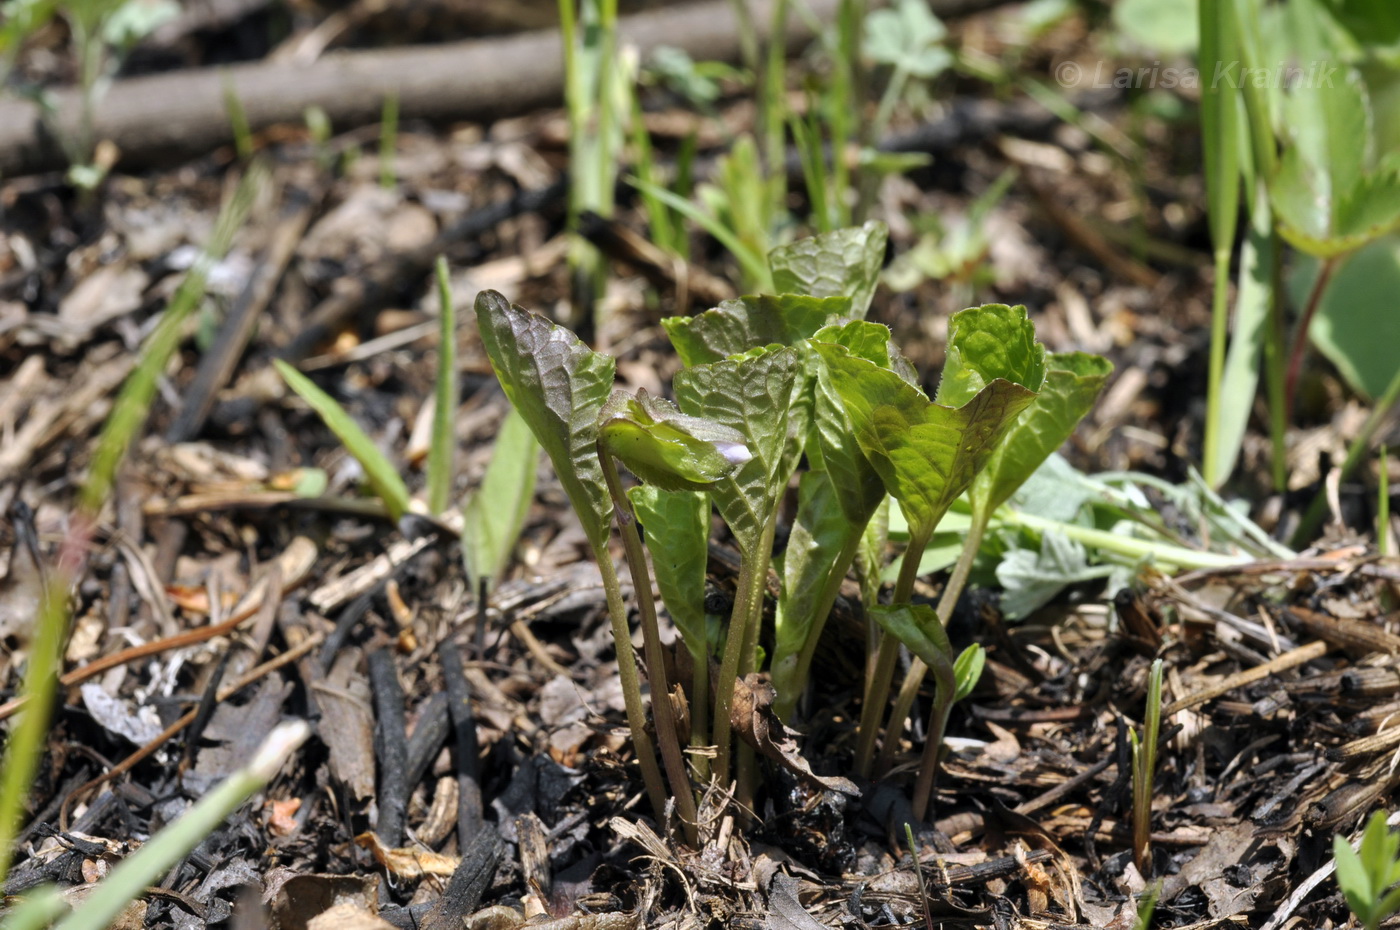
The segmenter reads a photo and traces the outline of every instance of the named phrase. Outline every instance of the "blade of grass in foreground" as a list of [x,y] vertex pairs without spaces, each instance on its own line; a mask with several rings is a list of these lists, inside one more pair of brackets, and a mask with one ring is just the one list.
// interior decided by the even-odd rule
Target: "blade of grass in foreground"
[[[234,773],[178,819],[121,862],[69,916],[57,925],[57,930],[100,930],[111,925],[128,903],[156,881],[227,818],[252,795],[266,786],[310,733],[309,725],[299,720],[279,725],[269,734],[246,767]],[[63,898],[40,891],[29,907],[22,905],[6,924],[7,930],[29,930],[45,926],[62,913]]]
[[235,233],[241,227],[258,191],[269,181],[266,169],[256,163],[250,167],[232,196],[224,205],[205,249],[187,275],[143,349],[140,363],[123,385],[101,435],[88,477],[79,495],[79,507],[88,514],[95,516],[110,493],[117,469],[135,435],[145,422],[160,376],[181,341],[184,322],[203,298],[209,273],[215,264],[227,253]]
[[450,501],[455,443],[453,424],[457,393],[455,329],[455,314],[446,259],[439,255],[435,268],[440,307],[439,363],[437,372],[432,439],[428,457],[428,500],[430,513],[438,516],[447,509]]
[[384,504],[391,519],[397,522],[409,509],[409,493],[399,473],[371,439],[340,404],[302,373],[281,359],[273,359],[276,369],[290,387],[311,406],[361,466],[371,487]]
[[[1217,487],[1229,476],[1219,472],[1225,463],[1234,457],[1221,452],[1222,408],[1227,401],[1222,392],[1224,377],[1229,316],[1228,294],[1230,262],[1237,223],[1240,194],[1241,139],[1244,131],[1240,99],[1232,80],[1213,80],[1202,86],[1200,107],[1209,223],[1214,253],[1214,283],[1204,453],[1205,478],[1211,487]],[[1222,66],[1237,59],[1238,27],[1233,0],[1201,0],[1199,9],[1200,25],[1200,67],[1220,75]]]

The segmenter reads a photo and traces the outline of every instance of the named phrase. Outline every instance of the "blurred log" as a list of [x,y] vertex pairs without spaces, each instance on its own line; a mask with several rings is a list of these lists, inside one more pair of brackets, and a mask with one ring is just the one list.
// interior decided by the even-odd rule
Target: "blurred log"
[[[185,71],[117,81],[97,104],[93,138],[113,141],[120,152],[119,165],[127,169],[177,163],[233,141],[225,104],[226,89],[232,87],[254,132],[277,123],[301,123],[309,106],[321,107],[339,131],[378,121],[384,98],[397,94],[401,119],[491,121],[562,101],[563,65],[559,33],[551,30],[485,40],[332,54],[309,65],[279,62]],[[621,42],[636,46],[644,57],[661,44],[682,48],[696,60],[737,60],[740,40],[730,0],[708,0],[633,15],[620,20]],[[0,176],[9,177],[63,168],[67,161],[55,132],[73,139],[82,123],[80,92],[68,89],[52,94],[57,116],[51,125],[41,120],[39,106],[28,100],[0,100]],[[935,13],[952,16],[995,5],[1001,0],[931,0]],[[788,46],[799,47],[813,38],[807,17],[789,16]],[[750,0],[761,36],[766,32],[772,0]],[[832,20],[839,0],[811,0],[809,7],[823,22]]]

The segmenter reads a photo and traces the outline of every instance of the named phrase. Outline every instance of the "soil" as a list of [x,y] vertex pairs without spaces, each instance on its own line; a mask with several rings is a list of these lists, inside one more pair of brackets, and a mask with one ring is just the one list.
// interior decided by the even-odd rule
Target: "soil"
[[[904,835],[923,729],[905,735],[890,775],[847,794],[773,765],[749,811],[716,787],[705,794],[697,849],[648,808],[628,734],[598,571],[547,461],[508,577],[483,604],[467,582],[453,520],[387,519],[337,438],[276,377],[270,360],[288,357],[342,404],[421,491],[438,349],[432,258],[446,252],[458,318],[457,499],[478,485],[506,406],[476,334],[471,301],[485,287],[577,328],[594,347],[615,354],[623,386],[664,394],[677,366],[658,321],[736,288],[740,269],[705,235],[691,235],[693,286],[616,244],[646,230],[646,214],[628,191],[610,222],[608,290],[591,315],[572,311],[566,227],[567,122],[559,110],[481,124],[400,124],[390,167],[380,164],[376,125],[315,142],[301,125],[259,129],[252,142],[268,172],[222,259],[95,527],[77,526],[77,494],[123,380],[248,164],[228,148],[164,170],[113,174],[88,193],[54,174],[0,180],[0,462],[0,698],[18,694],[38,591],[63,544],[85,542],[58,702],[5,894],[55,882],[72,898],[238,767],[279,719],[309,719],[314,733],[272,782],[127,909],[123,927],[301,926],[638,927],[1133,928],[1141,896],[1156,887],[1155,927],[1340,928],[1350,915],[1329,873],[1332,843],[1392,797],[1399,563],[1375,552],[1375,469],[1339,489],[1330,529],[1296,557],[1168,577],[1147,569],[1114,597],[1100,584],[1078,584],[1021,622],[1004,619],[995,587],[970,589],[951,630],[955,645],[982,642],[990,657],[979,688],[955,709],[933,817]],[[884,181],[872,215],[890,224],[892,257],[908,254],[928,227],[953,228],[1005,170],[1018,175],[984,220],[987,245],[957,277],[879,289],[870,317],[889,325],[921,372],[936,379],[949,314],[973,302],[1025,303],[1049,349],[1103,352],[1117,368],[1104,397],[1063,452],[1084,472],[1135,469],[1178,483],[1200,458],[1211,273],[1193,109],[1125,90],[1083,98],[1100,138],[967,80],[944,80],[932,99],[899,113],[895,136],[935,139],[933,164]],[[1365,409],[1320,361],[1304,383],[1285,495],[1269,491],[1267,437],[1252,431],[1229,495],[1283,540],[1356,434]],[[796,729],[799,750],[817,776],[851,776],[866,631],[853,582],[828,627]],[[252,12],[132,56],[135,72],[264,57],[334,13],[310,4],[248,4]],[[754,117],[740,86],[704,113],[657,87],[643,99],[662,162],[695,133],[703,170]],[[491,32],[541,24],[534,9],[472,18],[450,3],[401,17],[357,3],[337,43],[381,46],[425,41],[490,20]],[[1130,730],[1141,727],[1149,664],[1160,656],[1167,673],[1149,858],[1133,863]],[[1033,75],[1068,57],[1098,54],[1095,26],[1075,16],[1034,43],[1018,66]],[[29,80],[62,80],[73,64],[57,26],[27,48],[20,71]],[[953,22],[953,41],[999,55],[1013,14],[1002,8]],[[734,555],[720,536],[710,564],[710,598],[721,607],[734,593]],[[327,478],[321,495],[296,494],[316,468]],[[919,599],[935,601],[944,577],[922,578]],[[1178,519],[1183,541],[1203,545],[1202,527]]]

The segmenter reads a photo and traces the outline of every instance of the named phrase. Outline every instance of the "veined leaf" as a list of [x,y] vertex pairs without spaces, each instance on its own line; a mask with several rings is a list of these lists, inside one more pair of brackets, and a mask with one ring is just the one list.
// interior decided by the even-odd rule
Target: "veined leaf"
[[1045,378],[1045,347],[1036,341],[1035,331],[1024,306],[1011,307],[1003,304],[989,304],[956,312],[949,321],[947,357],[935,397],[935,403],[950,407],[962,407],[994,380],[1001,379],[1038,392]]
[[646,485],[630,488],[628,494],[639,521],[645,530],[655,578],[664,603],[690,654],[702,668],[708,654],[706,613],[704,607],[704,590],[707,566],[710,505],[707,494],[694,491],[668,491]]
[[974,508],[983,508],[986,514],[1000,506],[1066,441],[1097,399],[1113,366],[1101,356],[1078,353],[1052,355],[1046,364],[1049,369],[1042,388],[993,453],[974,482],[972,496]]
[[482,291],[475,302],[481,340],[502,387],[549,456],[562,485],[580,519],[591,543],[599,549],[609,540],[612,505],[597,456],[597,417],[612,391],[615,364],[612,358],[592,351],[570,331],[538,315],[511,305],[496,291]]
[[687,369],[675,375],[674,389],[679,407],[685,412],[736,430],[746,437],[751,460],[738,467],[730,477],[717,484],[711,492],[716,505],[743,549],[754,548],[789,476],[781,471],[788,439],[788,418],[800,381],[801,363],[796,349],[770,345],[733,358]]
[[969,695],[976,686],[984,669],[986,658],[986,651],[980,644],[974,643],[963,650],[954,663],[954,674],[956,685],[953,701],[960,701]]
[[[885,495],[884,483],[863,452],[854,434],[854,428],[825,363],[818,366],[814,393],[812,434],[816,441],[810,450],[818,465],[830,475],[832,483],[843,491],[834,500],[849,522],[863,526]],[[888,328],[874,323],[855,321],[842,325],[825,327],[813,337],[813,341],[845,346],[854,355],[868,360],[880,367],[891,369],[912,385],[917,379],[917,373],[892,344]]]
[[885,254],[888,229],[882,222],[870,221],[861,226],[837,230],[773,249],[768,256],[775,287],[780,293],[810,295],[816,297],[847,297],[852,301],[848,315],[856,319],[864,319],[872,300]]
[[843,296],[811,297],[798,294],[784,294],[780,296],[760,295],[746,296],[724,301],[717,307],[691,317],[670,317],[661,321],[683,364],[688,367],[716,362],[761,346],[776,344],[786,346],[798,344],[832,321],[851,313],[851,299]]
[[462,551],[472,591],[478,591],[482,578],[494,583],[501,578],[525,522],[533,497],[540,446],[530,428],[519,412],[512,408],[503,421],[493,444],[492,457],[479,487],[467,497],[463,507]]
[[607,452],[621,459],[634,474],[648,484],[670,491],[707,489],[752,457],[746,448],[744,435],[733,429],[704,419],[683,414],[664,398],[653,398],[642,389],[635,397],[616,390],[599,415],[599,439]]
[[378,447],[338,402],[298,370],[281,359],[274,359],[274,365],[287,384],[312,407],[361,466],[374,493],[382,500],[391,519],[397,521],[409,509],[409,492],[397,470]]
[[[1400,365],[1394,346],[1400,345],[1400,314],[1395,313],[1394,296],[1400,289],[1400,235],[1393,234],[1372,243],[1345,259],[1326,286],[1310,334],[1314,343],[1338,368],[1351,386],[1372,400],[1382,397]],[[1291,284],[1292,292],[1302,299],[1314,285],[1319,263],[1306,259],[1297,263]]]
[[922,392],[896,375],[864,359],[852,357],[843,346],[815,344],[830,370],[833,385],[845,404],[858,443],[884,483],[887,491],[901,503],[915,538],[926,540],[950,505],[969,485],[1035,394],[1031,388],[1002,379],[992,380],[962,406],[956,408],[930,402]]

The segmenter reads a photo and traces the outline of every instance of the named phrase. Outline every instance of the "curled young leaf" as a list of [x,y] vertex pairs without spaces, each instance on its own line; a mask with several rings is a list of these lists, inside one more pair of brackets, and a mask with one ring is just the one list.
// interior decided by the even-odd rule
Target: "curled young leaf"
[[612,504],[597,455],[597,419],[612,390],[615,364],[613,358],[591,351],[574,333],[538,315],[511,305],[500,293],[487,290],[477,295],[475,307],[482,343],[507,396],[546,451],[592,545],[603,547],[609,538]]
[[752,459],[744,435],[736,430],[708,420],[683,414],[666,399],[652,397],[642,390],[634,397],[620,391],[614,393],[599,415],[599,442],[606,452],[622,460],[633,473],[645,483],[670,491],[704,490]]

